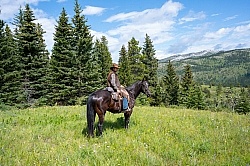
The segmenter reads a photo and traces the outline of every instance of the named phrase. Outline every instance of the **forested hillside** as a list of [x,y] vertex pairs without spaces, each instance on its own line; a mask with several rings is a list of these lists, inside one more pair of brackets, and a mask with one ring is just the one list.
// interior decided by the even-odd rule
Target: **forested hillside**
[[[184,71],[183,69],[186,64],[188,64],[192,67],[193,77],[194,75],[194,80],[201,84],[209,85],[210,84],[228,86],[246,86],[250,85],[250,48],[246,49],[242,49],[226,51],[222,51],[215,53],[207,53],[206,55],[198,56],[191,56],[187,58],[172,61],[173,64],[178,75],[183,75]],[[160,77],[164,75],[166,65],[169,59],[170,61],[171,57],[159,61],[159,66],[158,73]],[[172,59],[174,58],[176,59],[176,55]]]

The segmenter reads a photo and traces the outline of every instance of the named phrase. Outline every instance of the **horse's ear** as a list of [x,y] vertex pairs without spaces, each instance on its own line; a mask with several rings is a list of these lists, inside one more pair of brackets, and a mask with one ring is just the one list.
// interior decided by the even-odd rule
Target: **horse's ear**
[[147,76],[144,76],[142,81],[147,81],[148,80]]

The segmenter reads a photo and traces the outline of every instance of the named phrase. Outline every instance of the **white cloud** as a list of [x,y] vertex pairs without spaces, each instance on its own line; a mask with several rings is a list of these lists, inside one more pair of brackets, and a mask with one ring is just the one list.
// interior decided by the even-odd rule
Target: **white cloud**
[[229,43],[233,43],[231,44],[235,45],[235,47],[239,48],[239,46],[241,46],[250,47],[249,39],[250,37],[250,22],[249,24],[236,26],[233,30],[231,35],[228,40],[233,41]]
[[140,12],[132,12],[128,13],[120,13],[116,15],[112,16],[105,20],[107,22],[121,21],[135,18],[139,13]]
[[66,0],[58,0],[55,2],[60,3],[62,3],[68,1]]
[[206,17],[205,13],[203,11],[201,12],[196,13],[192,11],[189,11],[188,15],[187,15],[184,17],[180,19],[179,20],[180,24],[186,23],[187,22],[191,22],[192,21],[205,19]]
[[[141,46],[143,44],[146,33],[148,34],[155,45],[171,40],[173,37],[171,33],[176,22],[176,18],[179,12],[179,11],[183,9],[183,5],[178,2],[172,2],[171,0],[163,4],[160,8],[148,9],[141,11],[135,11],[127,13],[119,13],[110,17],[104,21],[109,22],[122,22],[122,24],[114,29],[111,29],[106,33],[110,36],[117,38],[118,41],[126,45],[129,40],[133,37],[137,40],[139,40]],[[117,48],[116,52],[116,56],[121,47],[120,43],[119,49]],[[158,57],[157,52],[157,51],[156,56]]]
[[233,15],[235,16],[228,17],[224,19],[224,21],[228,21],[234,19],[238,17],[238,15]]
[[204,36],[204,38],[211,39],[218,39],[223,37],[229,34],[233,29],[231,28],[222,28],[220,29],[215,32],[207,32]]
[[183,8],[183,5],[181,3],[177,2],[172,2],[171,0],[169,1],[168,1],[160,8],[151,9],[147,9],[143,11],[139,12],[136,11],[127,13],[120,13],[110,17],[104,21],[107,21],[105,22],[124,21],[129,21],[134,23],[137,22],[143,23],[144,22],[153,22],[163,20],[168,20],[173,18],[177,16],[178,12]]
[[[250,29],[250,24],[236,27],[223,27],[211,32],[211,27],[216,27],[216,25],[211,22],[204,22],[207,16],[204,11],[196,12],[190,10],[184,17],[178,19],[178,13],[185,7],[180,3],[169,0],[159,8],[149,9],[141,11],[134,11],[126,13],[122,12],[112,16],[106,19],[105,22],[112,23],[121,23],[116,27],[107,31],[106,34],[110,36],[118,39],[119,43],[126,44],[134,36],[140,43],[142,46],[146,32],[152,40],[154,45],[157,49],[156,54],[156,58],[161,58],[178,53],[188,53],[206,50],[223,49],[242,47],[247,45],[246,39],[248,39],[241,34],[245,34],[249,38]],[[200,24],[187,24],[199,20],[201,20]],[[228,20],[237,18],[237,14],[232,17],[226,19]],[[222,14],[217,13],[209,16],[214,17]],[[242,40],[237,40],[236,36],[237,36]],[[120,46],[117,50],[116,52],[122,47]],[[184,22],[186,26],[183,26]]]
[[161,59],[166,58],[166,53],[162,50],[156,50],[156,52],[155,52],[157,56],[156,57],[157,59]]
[[85,6],[85,9],[83,9],[82,14],[87,15],[100,15],[107,9],[105,8],[91,6]]
[[250,47],[250,43],[248,42],[250,37],[250,24],[245,24],[247,25],[242,25],[234,27],[227,27],[221,28],[215,31],[212,31],[203,33],[203,37],[199,38],[198,35],[199,37],[198,33],[195,37],[194,33],[191,33],[193,37],[185,40],[183,40],[184,35],[180,37],[181,41],[175,44],[176,49],[175,51],[182,48],[184,49],[180,51],[183,53],[187,53],[200,51],[205,50],[226,50],[240,48],[248,48]]
[[250,32],[250,23],[246,25],[242,25],[235,27],[234,32],[239,33],[249,34]]
[[46,0],[15,0],[13,3],[13,0],[1,0],[0,3],[0,8],[1,12],[0,15],[0,19],[2,19],[6,21],[11,19],[15,17],[14,16],[19,10],[20,6],[24,7],[25,4],[29,4],[36,5],[40,2],[43,1],[48,1]]
[[220,13],[215,13],[210,16],[214,17],[220,15]]

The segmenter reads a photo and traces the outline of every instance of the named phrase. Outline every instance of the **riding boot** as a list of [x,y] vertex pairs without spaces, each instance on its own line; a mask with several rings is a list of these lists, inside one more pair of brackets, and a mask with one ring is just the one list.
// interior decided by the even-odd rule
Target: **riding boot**
[[130,112],[132,110],[128,107],[127,109],[122,111],[122,113]]
[[131,110],[128,106],[128,110],[127,108],[126,112],[130,112]]

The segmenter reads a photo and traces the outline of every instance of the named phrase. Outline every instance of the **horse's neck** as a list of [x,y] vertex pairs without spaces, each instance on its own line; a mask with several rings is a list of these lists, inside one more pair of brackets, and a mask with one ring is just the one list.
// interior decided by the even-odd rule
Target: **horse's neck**
[[136,82],[136,83],[129,87],[128,87],[127,91],[128,90],[130,97],[134,98],[135,100],[137,98],[141,91],[141,87],[140,82]]

